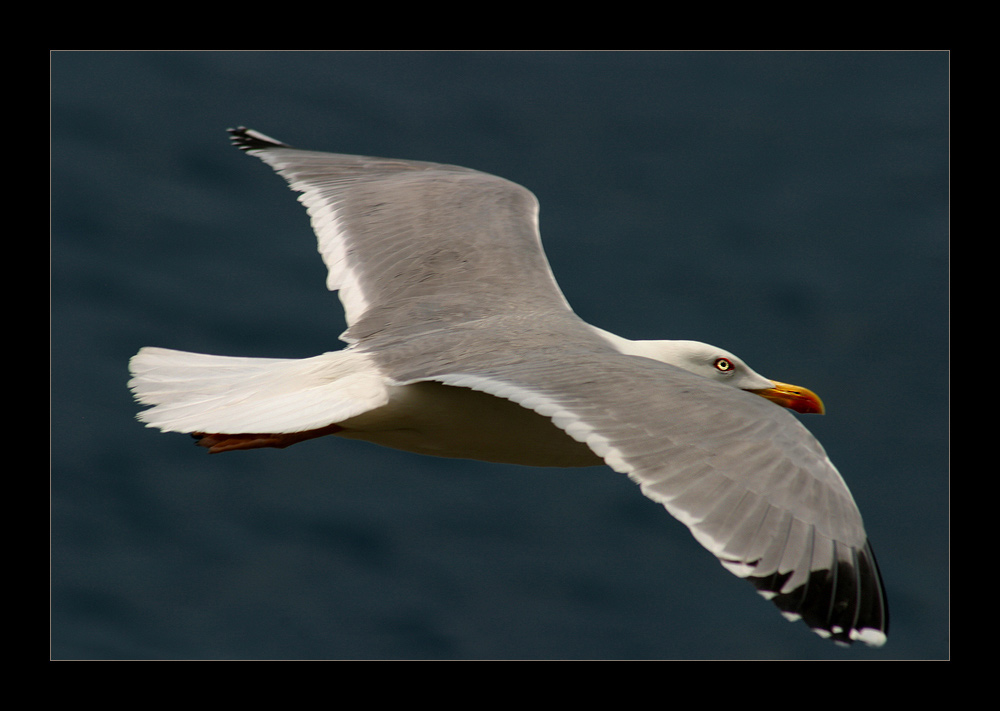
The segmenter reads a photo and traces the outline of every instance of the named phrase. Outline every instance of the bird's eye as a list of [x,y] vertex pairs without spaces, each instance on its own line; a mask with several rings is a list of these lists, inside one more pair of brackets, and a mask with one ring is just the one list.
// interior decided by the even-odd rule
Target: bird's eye
[[729,373],[735,370],[735,366],[732,361],[724,357],[720,357],[715,360],[714,365],[719,372],[725,373]]

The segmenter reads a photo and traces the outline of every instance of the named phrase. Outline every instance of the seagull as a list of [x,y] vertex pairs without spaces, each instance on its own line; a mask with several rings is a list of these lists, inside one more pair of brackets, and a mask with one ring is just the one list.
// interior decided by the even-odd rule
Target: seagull
[[810,390],[766,379],[729,351],[699,342],[679,340],[629,340],[588,324],[574,313],[556,282],[540,242],[537,199],[526,188],[502,178],[459,166],[300,150],[249,128],[228,129],[235,147],[265,162],[285,179],[307,209],[328,274],[327,288],[337,291],[346,315],[345,347],[304,359],[229,357],[146,347],[130,359],[130,389],[144,409],[137,419],[160,431],[189,433],[211,453],[268,447],[281,448],[328,434],[421,454],[541,467],[607,466],[635,480],[644,495],[664,506],[730,572],[748,581],[789,620],[801,620],[821,636],[844,646],[856,641],[878,648],[888,639],[888,607],[880,573],[854,498],[820,444],[791,412],[823,414],[823,402]]

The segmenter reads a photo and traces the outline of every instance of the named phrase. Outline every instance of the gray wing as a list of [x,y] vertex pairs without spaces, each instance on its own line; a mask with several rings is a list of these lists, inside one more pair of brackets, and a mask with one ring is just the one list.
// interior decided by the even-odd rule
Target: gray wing
[[760,398],[659,362],[618,353],[572,312],[555,283],[541,247],[537,227],[537,203],[529,191],[506,180],[459,167],[301,151],[247,129],[235,129],[232,138],[240,148],[264,160],[287,179],[309,211],[329,273],[328,287],[339,290],[350,326],[344,338],[376,361],[380,371],[398,383],[430,380],[491,393],[548,416],[571,437],[585,443],[614,469],[628,474],[648,497],[663,504],[733,573],[748,580],[790,618],[801,618],[819,633],[841,642],[884,643],[888,621],[881,579],[856,506],[847,487],[817,441],[788,412]]
[[540,242],[537,223],[538,202],[530,191],[502,178],[456,166],[298,150],[247,128],[230,129],[234,145],[268,163],[298,192],[310,216],[320,252],[328,268],[328,289],[339,291],[349,326],[344,338],[352,343],[392,328],[418,332],[504,312],[569,311],[569,307],[553,277]]
[[[801,619],[820,634],[846,644],[859,640],[876,647],[884,643],[889,623],[882,580],[857,507],[844,481],[816,439],[790,413],[764,399],[653,360],[620,354],[593,341],[567,316],[527,324],[514,318],[499,317],[486,327],[498,336],[464,327],[432,344],[412,340],[402,354],[383,349],[379,366],[401,381],[426,379],[479,390],[515,401],[548,417],[569,435],[586,444],[614,469],[631,477],[648,497],[663,504],[732,573],[748,580],[790,619]],[[438,357],[419,357],[432,350],[461,355],[444,362]]]

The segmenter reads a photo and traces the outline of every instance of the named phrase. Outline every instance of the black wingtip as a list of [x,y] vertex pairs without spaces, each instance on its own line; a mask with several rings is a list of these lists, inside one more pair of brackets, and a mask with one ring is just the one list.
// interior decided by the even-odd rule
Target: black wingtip
[[288,144],[279,141],[254,130],[241,126],[240,127],[227,129],[230,135],[231,140],[234,146],[244,151],[249,151],[273,148],[291,148]]
[[852,561],[838,560],[831,570],[813,570],[806,583],[788,592],[782,592],[783,586],[791,576],[791,572],[761,577],[749,576],[748,580],[791,620],[801,619],[819,635],[845,646],[859,640],[871,647],[879,647],[886,643],[889,627],[888,607],[880,572],[870,544],[866,542],[864,548],[853,552]]

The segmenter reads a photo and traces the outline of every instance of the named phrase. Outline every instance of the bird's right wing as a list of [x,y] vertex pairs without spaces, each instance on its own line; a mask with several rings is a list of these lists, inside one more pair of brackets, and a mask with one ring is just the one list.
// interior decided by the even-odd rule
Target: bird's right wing
[[320,252],[328,268],[327,288],[339,291],[349,327],[344,339],[355,343],[371,335],[404,328],[409,334],[439,329],[451,323],[482,318],[500,312],[524,311],[537,312],[570,310],[551,272],[541,244],[537,226],[538,203],[531,191],[502,178],[458,166],[300,150],[246,128],[230,129],[234,145],[269,164],[286,180],[308,210]]

